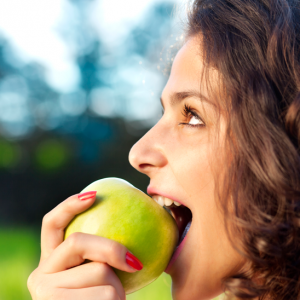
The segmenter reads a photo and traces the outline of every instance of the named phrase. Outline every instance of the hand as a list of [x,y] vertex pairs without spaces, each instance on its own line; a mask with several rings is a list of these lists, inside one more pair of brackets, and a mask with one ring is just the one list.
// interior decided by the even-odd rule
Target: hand
[[[33,300],[99,300],[125,300],[125,293],[122,284],[110,266],[128,272],[138,271],[126,263],[128,249],[121,244],[112,240],[88,234],[80,233],[72,233],[64,242],[64,230],[74,216],[82,212],[91,206],[95,200],[95,193],[84,194],[75,195],[62,202],[50,212],[44,216],[42,225],[41,238],[41,258],[38,268],[33,271],[28,279],[28,288],[31,294]],[[82,264],[86,259],[93,262]]]

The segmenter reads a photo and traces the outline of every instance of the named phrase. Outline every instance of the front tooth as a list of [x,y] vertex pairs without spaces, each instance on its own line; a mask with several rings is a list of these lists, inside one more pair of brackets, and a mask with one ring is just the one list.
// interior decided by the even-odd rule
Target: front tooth
[[178,202],[174,201],[174,203],[176,206],[180,206],[182,205]]
[[173,201],[171,199],[167,198],[165,198],[164,201],[165,206],[169,206],[172,205]]
[[156,197],[156,199],[157,203],[161,206],[164,206],[164,201],[162,196],[160,196]]

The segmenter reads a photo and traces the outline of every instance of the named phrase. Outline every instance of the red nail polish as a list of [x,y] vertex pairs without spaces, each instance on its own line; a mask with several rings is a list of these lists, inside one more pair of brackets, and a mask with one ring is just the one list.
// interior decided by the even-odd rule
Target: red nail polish
[[78,198],[83,201],[83,200],[87,200],[92,198],[96,195],[97,191],[91,191],[83,193],[82,193],[78,195]]
[[129,252],[127,252],[126,255],[126,260],[127,264],[137,270],[142,270],[143,266],[142,264],[134,255]]

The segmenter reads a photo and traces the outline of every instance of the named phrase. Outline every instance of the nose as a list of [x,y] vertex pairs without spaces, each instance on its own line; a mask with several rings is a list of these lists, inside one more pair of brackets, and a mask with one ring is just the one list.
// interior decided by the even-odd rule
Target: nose
[[167,163],[166,150],[165,152],[166,139],[163,137],[165,136],[159,122],[142,137],[131,149],[129,155],[129,161],[132,166],[140,172],[145,174],[149,176],[153,175],[151,174],[160,168],[164,167]]

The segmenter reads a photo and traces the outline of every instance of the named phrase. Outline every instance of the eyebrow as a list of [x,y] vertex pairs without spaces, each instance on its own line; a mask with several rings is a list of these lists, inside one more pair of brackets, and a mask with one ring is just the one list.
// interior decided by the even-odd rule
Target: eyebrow
[[[179,92],[171,94],[170,101],[171,106],[173,107],[177,105],[182,101],[187,98],[194,97],[198,98],[200,101],[204,101],[211,105],[216,106],[215,104],[202,94],[200,92],[194,91],[182,91],[184,92]],[[164,109],[163,100],[164,99],[160,98],[161,104]]]

